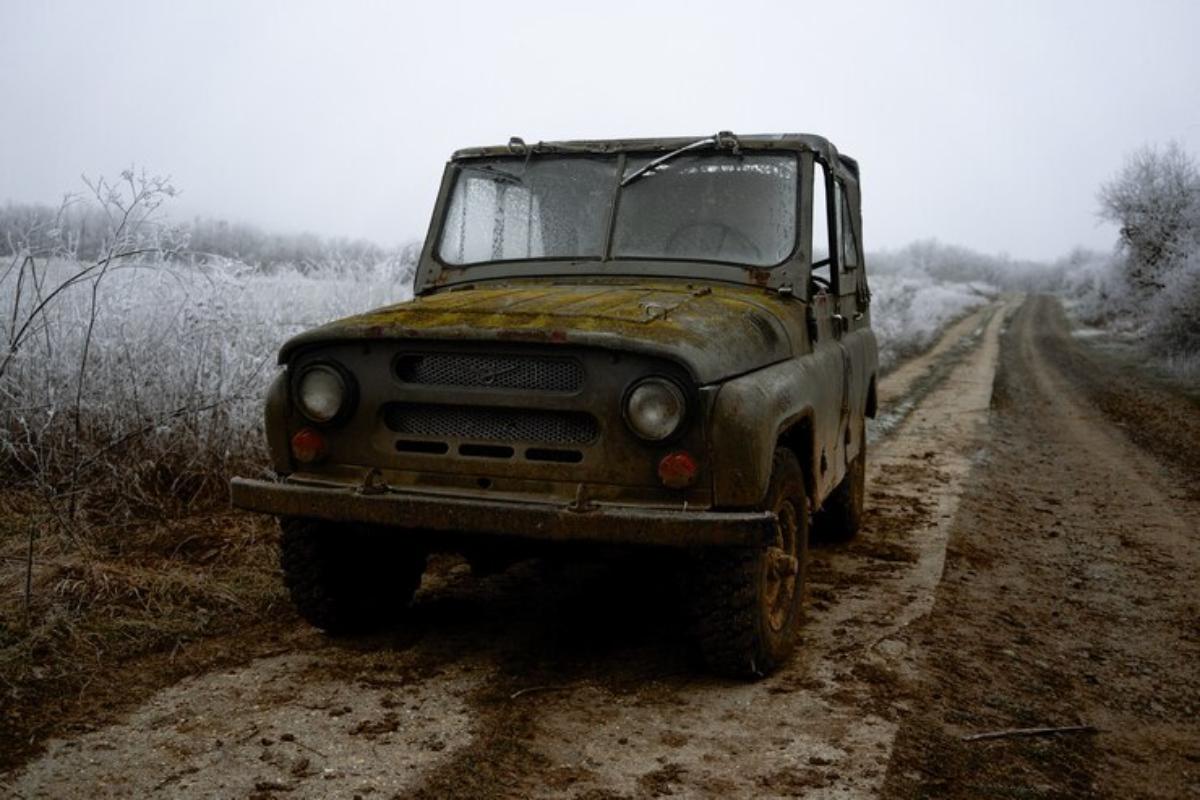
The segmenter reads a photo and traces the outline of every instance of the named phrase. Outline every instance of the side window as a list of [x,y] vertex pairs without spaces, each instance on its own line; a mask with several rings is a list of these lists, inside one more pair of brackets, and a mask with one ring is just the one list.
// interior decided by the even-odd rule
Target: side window
[[842,191],[839,184],[838,191],[840,196],[838,229],[840,233],[841,243],[842,266],[843,270],[851,270],[857,268],[860,264],[859,251],[854,230],[853,219],[850,208],[848,194]]
[[822,164],[815,162],[814,169],[812,235],[812,251],[813,277],[817,279],[818,287],[827,288],[831,285],[831,279],[828,206],[826,188],[826,171]]

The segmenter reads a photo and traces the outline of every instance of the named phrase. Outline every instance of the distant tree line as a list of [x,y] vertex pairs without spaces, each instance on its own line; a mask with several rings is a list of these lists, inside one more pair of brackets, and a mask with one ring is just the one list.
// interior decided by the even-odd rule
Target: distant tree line
[[[409,275],[419,255],[419,243],[414,242],[397,248],[387,248],[363,239],[328,238],[309,233],[291,234],[271,233],[249,224],[199,217],[187,223],[170,225],[163,233],[173,246],[164,249],[175,259],[198,261],[221,259],[239,262],[264,271],[285,267],[306,272],[327,269],[342,269],[393,262]],[[9,203],[0,208],[0,257],[13,257],[26,253],[38,258],[65,255],[91,262],[101,257],[109,243],[112,230],[112,218],[103,204],[69,199],[57,207],[41,204]]]

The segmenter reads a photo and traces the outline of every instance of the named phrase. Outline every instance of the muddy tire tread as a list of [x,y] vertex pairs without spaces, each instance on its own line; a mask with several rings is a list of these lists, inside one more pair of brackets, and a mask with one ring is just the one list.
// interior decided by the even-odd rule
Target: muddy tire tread
[[381,535],[308,519],[286,518],[280,520],[281,535],[280,560],[285,585],[297,610],[306,621],[332,635],[358,633],[375,629],[395,619],[410,602],[418,587],[425,567],[425,553],[394,545]]
[[[765,550],[754,548],[723,548],[698,555],[693,565],[691,593],[694,636],[706,664],[712,672],[728,677],[744,679],[757,678],[772,672],[793,648],[789,641],[783,653],[771,653],[762,636],[757,582]],[[766,503],[769,507],[782,486],[797,486],[803,493],[803,472],[799,462],[791,451],[780,448],[774,453],[771,484]]]

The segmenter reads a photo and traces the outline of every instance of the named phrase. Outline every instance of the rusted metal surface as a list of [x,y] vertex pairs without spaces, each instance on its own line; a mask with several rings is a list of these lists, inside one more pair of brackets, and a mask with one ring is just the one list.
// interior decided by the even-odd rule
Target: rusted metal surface
[[547,541],[589,541],[602,543],[680,547],[761,545],[775,536],[775,515],[768,512],[705,512],[583,504],[575,511],[568,505],[426,496],[396,492],[365,492],[350,488],[320,487],[235,478],[232,483],[232,500],[235,507],[281,516],[297,516],[337,521],[351,521],[393,528],[399,531],[489,534]]
[[761,291],[719,284],[706,284],[707,293],[698,291],[699,284],[643,280],[633,284],[587,282],[577,285],[549,285],[543,281],[527,279],[504,284],[432,295],[326,325],[294,337],[281,349],[280,362],[287,363],[296,353],[315,345],[362,340],[519,341],[625,350],[669,358],[686,365],[696,383],[704,385],[786,359],[804,344],[793,340],[802,331],[794,322],[800,301],[786,300]]
[[[434,486],[484,494],[506,491],[522,495],[573,496],[579,482],[594,485],[594,494],[619,502],[645,496],[650,489],[674,502],[700,508],[711,507],[711,472],[704,464],[695,486],[667,491],[656,473],[659,460],[675,448],[701,454],[706,449],[707,391],[689,392],[690,425],[666,443],[649,443],[635,436],[623,419],[623,397],[631,384],[649,375],[663,376],[686,388],[692,384],[688,372],[676,362],[605,348],[561,347],[553,344],[506,341],[434,341],[412,338],[401,340],[378,337],[321,346],[292,359],[292,371],[300,372],[309,361],[337,361],[358,379],[358,408],[343,423],[323,428],[328,459],[306,469],[342,480],[355,480],[365,469],[380,468],[390,484],[417,488]],[[579,383],[566,391],[479,385],[476,375],[463,373],[460,385],[404,381],[405,366],[413,356],[497,357],[510,365],[543,363],[548,358],[567,358],[579,369]],[[499,434],[487,425],[488,417],[518,414],[589,417],[599,434],[582,441],[564,443],[553,439],[561,431],[531,431],[502,422]],[[452,409],[467,416],[466,426],[419,431],[395,420],[396,409]],[[286,459],[289,434],[307,423],[294,408],[289,414],[269,419],[267,428],[285,431],[272,438],[284,448],[275,460]],[[498,445],[509,448],[490,457],[480,457],[477,445]],[[553,449],[572,460],[554,460],[544,458],[545,449]],[[275,468],[280,475],[295,472],[295,468]],[[480,479],[489,483],[485,492],[476,484]]]
[[[537,142],[518,152],[509,145],[486,146],[460,149],[451,156],[454,160],[512,155],[539,154],[590,153],[598,154],[671,152],[705,138],[700,136],[672,137]],[[807,151],[819,154],[832,163],[838,163],[857,174],[857,165],[853,160],[839,154],[833,144],[826,138],[815,134],[793,133],[736,135],[738,148],[748,150],[778,150]]]

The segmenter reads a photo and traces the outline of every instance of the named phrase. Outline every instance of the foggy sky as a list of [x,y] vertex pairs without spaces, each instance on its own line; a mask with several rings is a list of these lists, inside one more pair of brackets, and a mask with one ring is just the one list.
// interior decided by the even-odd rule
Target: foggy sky
[[50,201],[80,187],[80,173],[113,175],[131,163],[172,177],[183,193],[173,206],[175,216],[205,215],[250,222],[272,230],[370,238],[388,245],[424,236],[444,159],[457,147],[505,142],[511,135],[540,139],[799,131],[824,134],[863,166],[866,249],[894,247],[925,237],[1022,258],[1054,258],[1078,244],[1108,250],[1117,234],[1097,221],[1095,193],[1128,152],[1145,143],[1174,139],[1200,157],[1200,2],[801,3],[705,2],[480,3],[54,2],[0,0],[0,201]]

